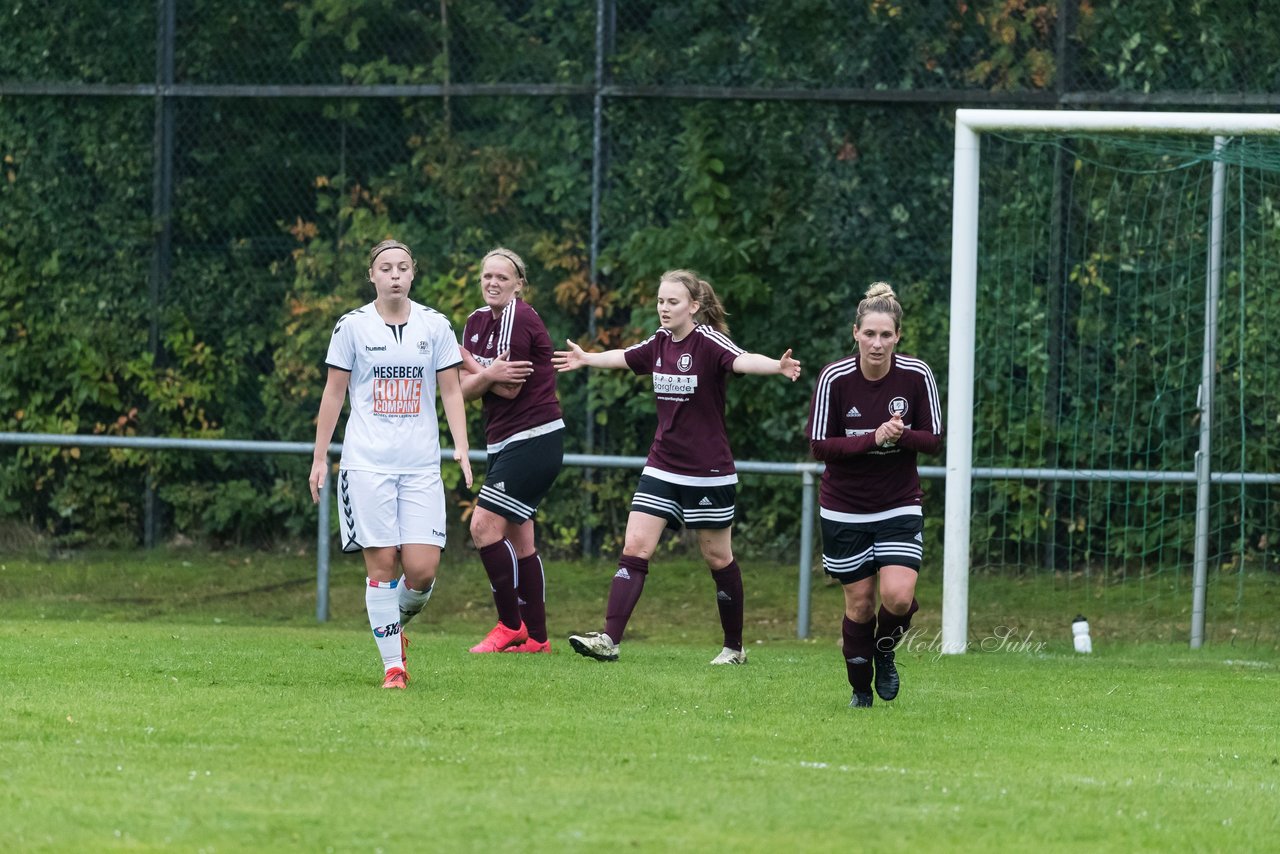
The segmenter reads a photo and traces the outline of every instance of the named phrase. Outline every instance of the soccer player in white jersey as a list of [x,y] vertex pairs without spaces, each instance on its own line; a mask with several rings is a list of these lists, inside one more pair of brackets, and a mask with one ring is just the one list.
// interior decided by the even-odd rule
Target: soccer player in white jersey
[[[875,692],[886,702],[898,695],[900,679],[895,662],[895,648],[908,630],[916,609],[915,588],[923,553],[922,494],[917,466],[917,453],[938,453],[942,442],[942,418],[937,387],[929,366],[920,359],[894,352],[901,335],[902,307],[888,283],[873,283],[857,308],[853,333],[858,352],[824,367],[812,396],[808,428],[812,456],[826,463],[819,498],[825,572],[842,583],[845,603],[842,635],[847,677],[853,691],[850,707],[871,707],[873,661]],[[877,579],[880,607],[875,610]]]
[[551,363],[553,347],[542,319],[520,296],[527,282],[524,261],[510,249],[498,247],[485,254],[481,264],[481,290],[485,305],[475,310],[465,323],[462,355],[475,366],[462,375],[463,392],[466,400],[482,399],[488,455],[485,480],[471,515],[470,532],[491,584],[498,622],[483,640],[469,650],[474,653],[512,652],[551,653],[546,623],[544,569],[536,547],[533,517],[562,467],[564,424],[556,392],[556,373]]
[[343,444],[338,483],[342,548],[346,552],[362,551],[367,569],[366,604],[371,627],[384,667],[384,688],[405,688],[408,678],[404,657],[403,623],[420,611],[430,596],[445,541],[445,497],[441,479],[439,432],[435,403],[438,386],[454,447],[454,460],[460,464],[468,488],[472,482],[459,368],[462,360],[450,322],[440,313],[408,298],[417,267],[407,245],[388,239],[372,249],[368,274],[377,296],[374,301],[344,315],[334,328],[327,355],[328,375],[319,410],[310,487],[315,502],[329,472],[328,450],[346,396],[351,403]]
[[722,649],[710,663],[714,665],[744,664],[743,633],[743,588],[741,571],[733,555],[731,539],[737,478],[725,424],[725,388],[729,374],[781,375],[795,382],[802,368],[789,349],[778,359],[743,351],[728,336],[726,313],[711,286],[689,270],[665,272],[658,287],[657,305],[660,327],[650,338],[629,348],[587,353],[571,340],[567,351],[556,351],[553,361],[560,372],[582,367],[625,368],[637,374],[651,374],[658,412],[657,432],[631,505],[622,555],[611,585],[603,630],[569,637],[571,645],[578,654],[601,661],[618,660],[618,646],[643,589],[651,557],[665,528],[677,529],[682,525],[697,530],[700,550],[715,583],[717,603],[724,637]]

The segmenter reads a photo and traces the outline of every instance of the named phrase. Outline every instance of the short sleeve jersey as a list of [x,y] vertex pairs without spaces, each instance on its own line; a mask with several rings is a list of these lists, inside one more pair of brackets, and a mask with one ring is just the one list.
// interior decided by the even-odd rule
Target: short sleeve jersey
[[651,374],[657,409],[657,431],[648,456],[646,473],[664,480],[692,485],[738,482],[725,425],[725,388],[735,359],[744,352],[725,335],[706,325],[698,325],[678,343],[666,329],[660,329],[645,341],[624,350],[627,365],[635,374]]
[[498,318],[488,305],[478,309],[469,316],[463,332],[463,346],[482,365],[488,367],[501,353],[508,352],[510,361],[530,361],[534,372],[528,377],[515,398],[508,399],[489,392],[483,396],[486,442],[494,445],[524,431],[560,420],[562,414],[556,394],[556,372],[551,362],[553,347],[545,326],[537,312],[520,299],[513,299]]
[[348,389],[351,411],[346,425],[341,462],[343,469],[396,474],[416,474],[440,469],[439,424],[435,405],[438,371],[461,364],[458,344],[450,323],[441,313],[417,303],[411,303],[409,319],[404,325],[387,325],[371,303],[344,315],[334,327],[325,363],[351,373]]
[[[867,380],[858,367],[857,354],[827,365],[819,375],[812,401],[807,434],[811,440],[856,436],[871,433],[896,414],[901,417],[906,429],[930,431],[941,437],[942,426],[938,392],[932,372],[923,360],[894,353],[888,374],[877,380]],[[828,461],[821,482],[819,502],[822,509],[851,514],[873,514],[921,504],[922,496],[915,451],[893,446]]]

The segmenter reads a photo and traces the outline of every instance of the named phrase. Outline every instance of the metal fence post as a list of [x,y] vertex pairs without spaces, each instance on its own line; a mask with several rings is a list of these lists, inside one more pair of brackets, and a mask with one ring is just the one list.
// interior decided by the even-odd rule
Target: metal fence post
[[327,622],[329,618],[329,598],[330,576],[329,568],[330,544],[329,515],[332,498],[332,468],[330,459],[326,455],[326,462],[330,464],[330,474],[325,479],[320,491],[317,528],[317,595],[316,616],[318,622]]
[[814,501],[814,489],[815,479],[812,472],[806,469],[802,473],[802,516],[800,544],[798,591],[797,637],[802,639],[809,638],[812,564]]

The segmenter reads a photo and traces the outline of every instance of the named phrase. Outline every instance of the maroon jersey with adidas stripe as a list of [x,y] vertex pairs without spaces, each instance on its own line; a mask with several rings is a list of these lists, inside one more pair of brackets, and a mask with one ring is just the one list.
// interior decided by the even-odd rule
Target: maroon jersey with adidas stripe
[[556,372],[551,363],[553,348],[545,326],[536,310],[516,297],[510,301],[498,318],[489,306],[480,307],[470,315],[464,327],[462,346],[483,366],[489,366],[499,354],[509,352],[508,361],[531,361],[533,370],[517,396],[509,400],[488,391],[482,398],[487,444],[494,445],[518,433],[559,420],[562,414],[556,394]]
[[658,421],[656,435],[648,456],[646,472],[661,479],[679,483],[704,484],[709,482],[736,483],[736,472],[725,425],[725,388],[734,360],[744,352],[725,335],[706,324],[696,326],[682,341],[675,341],[669,331],[661,328],[645,341],[627,348],[624,353],[628,367],[636,374],[652,374]]
[[[916,358],[894,353],[888,373],[879,380],[867,380],[859,370],[857,353],[828,365],[821,371],[813,395],[807,431],[815,458],[826,462],[820,493],[820,506],[825,510],[851,514],[876,514],[921,504],[922,495],[917,467],[917,452],[936,453],[941,446],[942,432],[941,410],[936,383],[928,364]],[[876,446],[874,435],[877,428],[895,415],[900,416],[906,429],[898,443],[885,449]]]

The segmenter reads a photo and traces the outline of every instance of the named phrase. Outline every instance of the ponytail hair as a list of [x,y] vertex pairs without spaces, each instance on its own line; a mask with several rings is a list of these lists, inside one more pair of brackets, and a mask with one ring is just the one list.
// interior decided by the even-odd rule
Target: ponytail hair
[[858,305],[854,326],[855,330],[861,328],[864,316],[871,313],[883,313],[891,316],[894,320],[895,332],[900,332],[903,310],[891,285],[886,282],[880,281],[871,284],[866,292],[866,296]]
[[711,285],[692,271],[680,269],[665,272],[659,282],[669,281],[683,285],[689,293],[691,301],[699,303],[699,309],[693,318],[695,323],[708,325],[723,334],[728,334],[727,313]]

